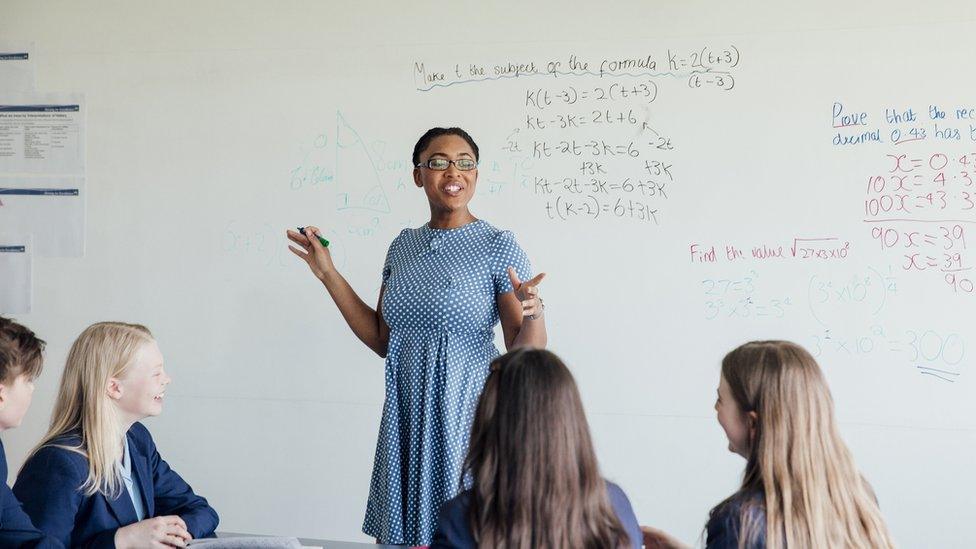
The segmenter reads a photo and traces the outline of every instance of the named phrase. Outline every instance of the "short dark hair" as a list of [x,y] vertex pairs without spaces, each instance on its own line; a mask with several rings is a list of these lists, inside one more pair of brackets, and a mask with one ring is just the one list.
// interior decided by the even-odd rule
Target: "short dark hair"
[[13,381],[16,377],[22,374],[27,376],[29,380],[34,380],[40,375],[43,365],[42,353],[46,344],[40,339],[28,328],[8,318],[0,317],[0,382],[4,383]]
[[412,164],[415,168],[420,162],[420,155],[430,144],[435,138],[446,135],[454,135],[460,137],[465,140],[474,152],[475,160],[479,160],[479,148],[471,136],[463,129],[456,127],[444,128],[440,127],[436,127],[430,129],[421,136],[414,147],[412,158]]

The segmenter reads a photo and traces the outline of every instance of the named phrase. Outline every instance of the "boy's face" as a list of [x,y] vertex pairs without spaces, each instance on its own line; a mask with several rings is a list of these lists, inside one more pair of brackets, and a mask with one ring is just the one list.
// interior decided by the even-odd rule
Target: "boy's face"
[[29,380],[27,375],[21,374],[16,376],[11,381],[0,382],[0,431],[18,427],[21,423],[30,405],[34,388],[34,382]]

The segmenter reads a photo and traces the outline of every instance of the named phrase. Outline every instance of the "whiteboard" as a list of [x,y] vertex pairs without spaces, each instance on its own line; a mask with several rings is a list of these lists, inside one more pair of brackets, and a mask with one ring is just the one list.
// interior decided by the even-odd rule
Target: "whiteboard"
[[65,5],[6,2],[0,20],[0,35],[35,44],[39,90],[84,93],[88,105],[86,257],[35,260],[34,310],[22,319],[50,342],[47,365],[25,426],[4,436],[13,471],[44,431],[67,346],[86,324],[107,319],[143,322],[156,333],[174,381],[164,415],[148,422],[165,457],[221,514],[221,530],[359,540],[383,397],[383,363],[352,336],[323,289],[286,249],[285,228],[314,223],[323,228],[341,270],[368,303],[375,303],[386,246],[400,230],[427,222],[427,203],[410,178],[410,153],[417,137],[431,125],[458,125],[470,131],[483,151],[474,214],[514,233],[544,280],[550,348],[566,359],[580,384],[604,474],[626,489],[641,520],[692,541],[700,534],[709,508],[736,489],[744,462],[729,453],[712,409],[721,356],[745,340],[785,337],[814,351],[831,385],[843,434],[878,498],[900,546],[960,547],[976,514],[968,497],[976,480],[970,463],[976,449],[976,292],[976,213],[968,180],[976,171],[976,76],[971,69],[972,7],[960,1],[935,3],[918,14],[910,2],[888,2],[883,9],[830,1],[800,7],[625,3],[611,7],[552,4],[358,6],[311,3],[189,2]]

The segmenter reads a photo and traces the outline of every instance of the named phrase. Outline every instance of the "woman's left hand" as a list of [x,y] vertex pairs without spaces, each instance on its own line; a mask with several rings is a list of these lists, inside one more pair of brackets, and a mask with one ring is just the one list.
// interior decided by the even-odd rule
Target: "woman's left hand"
[[541,273],[529,280],[524,282],[520,281],[513,267],[508,267],[508,273],[514,292],[515,296],[521,304],[523,317],[527,317],[531,320],[535,320],[541,317],[544,309],[543,301],[539,295],[539,290],[538,286],[547,274]]

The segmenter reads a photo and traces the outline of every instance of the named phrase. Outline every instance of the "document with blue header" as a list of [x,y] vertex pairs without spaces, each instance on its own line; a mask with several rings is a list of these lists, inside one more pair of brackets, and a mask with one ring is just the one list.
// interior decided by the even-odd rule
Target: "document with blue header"
[[0,313],[5,315],[30,313],[32,305],[32,244],[30,235],[17,235],[0,233]]
[[85,253],[86,206],[85,178],[80,176],[44,177],[36,176],[0,177],[0,233],[32,234],[35,247],[34,253],[39,257],[82,257]]
[[0,174],[16,174],[20,173],[80,175],[85,174],[85,108],[83,96],[79,94],[15,94],[0,90]]
[[33,45],[28,43],[16,43],[5,41],[0,41],[0,92],[24,92],[31,93],[35,91],[35,68],[32,57]]

